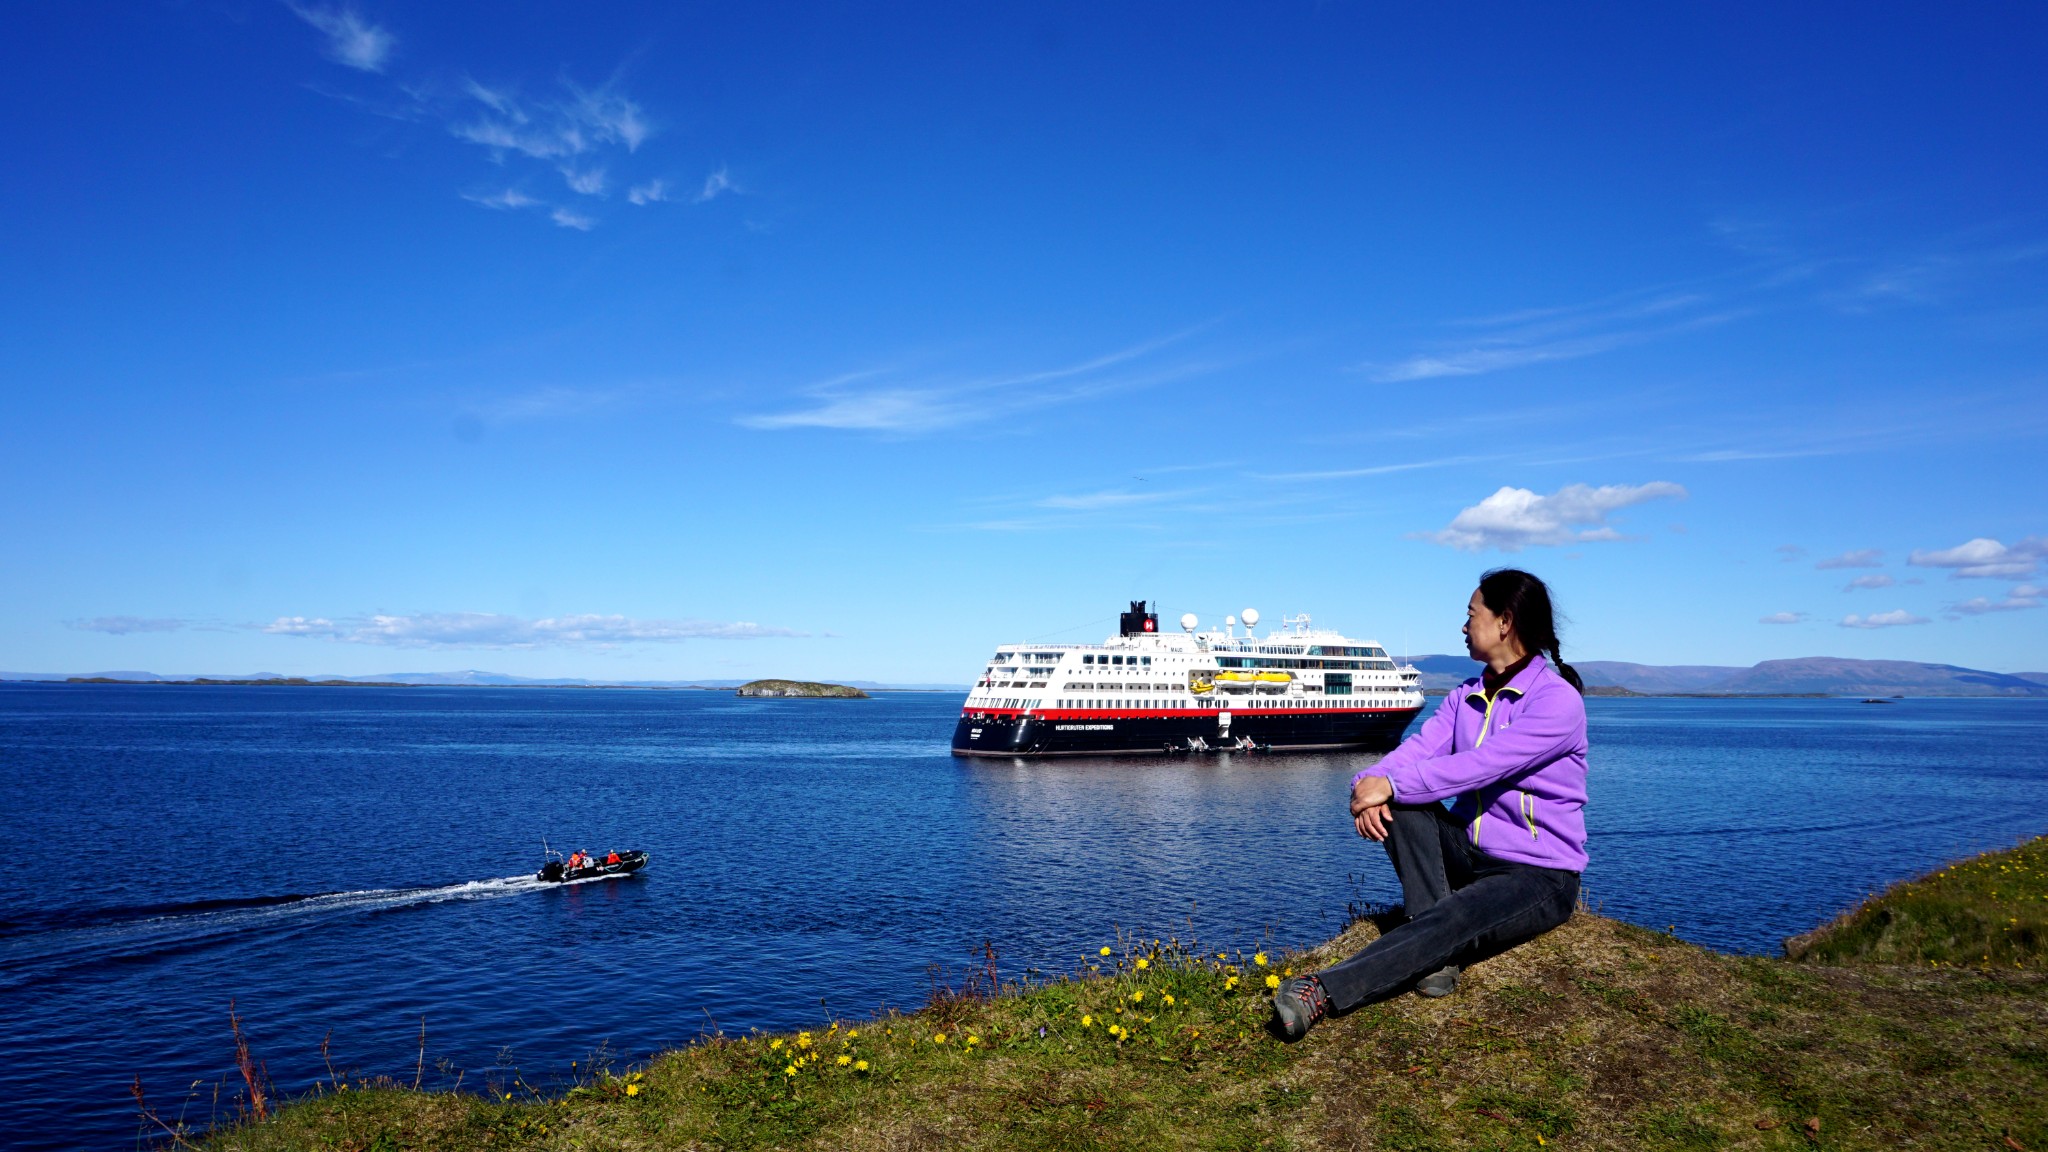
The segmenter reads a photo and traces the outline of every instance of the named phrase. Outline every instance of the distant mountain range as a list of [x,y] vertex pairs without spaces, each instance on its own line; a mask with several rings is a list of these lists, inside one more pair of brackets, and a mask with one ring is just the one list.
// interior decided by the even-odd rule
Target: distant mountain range
[[[744,679],[616,681],[579,678],[528,678],[475,670],[440,673],[399,673],[365,676],[312,675],[303,677],[288,677],[283,674],[263,672],[245,674],[165,675],[140,671],[112,671],[77,673],[28,673],[0,672],[0,681],[60,682],[75,679],[141,682],[176,682],[202,679],[237,682],[294,679],[331,683],[397,684],[421,686],[570,687],[668,688],[675,689],[734,689],[753,680]],[[890,684],[861,680],[830,681],[834,683],[874,691],[966,691],[966,684]]]
[[[1778,695],[2048,697],[2048,673],[2005,674],[1949,665],[1906,661],[1808,657],[1765,661],[1749,667],[1684,665],[1664,666],[1593,660],[1572,663],[1589,687],[1617,688],[1648,695]],[[1424,688],[1447,689],[1478,673],[1480,665],[1463,656],[1427,655],[1409,658],[1423,674]]]
[[[1808,657],[1765,661],[1749,667],[1692,665],[1664,666],[1593,660],[1574,663],[1589,688],[1608,688],[1649,695],[1774,695],[2048,697],[2048,672],[2004,674],[1950,665],[1903,661]],[[733,689],[750,681],[741,679],[650,681],[611,681],[576,678],[528,678],[474,670],[441,673],[397,673],[373,676],[307,676],[309,681],[451,686]],[[181,681],[199,679],[244,681],[288,678],[278,673],[171,677],[137,670],[85,673],[0,673],[0,681],[60,681],[83,678],[143,682]],[[1417,665],[1426,689],[1447,689],[1478,673],[1480,665],[1463,656],[1434,654],[1397,658]],[[966,684],[890,684],[861,680],[834,682],[871,691],[966,691]]]

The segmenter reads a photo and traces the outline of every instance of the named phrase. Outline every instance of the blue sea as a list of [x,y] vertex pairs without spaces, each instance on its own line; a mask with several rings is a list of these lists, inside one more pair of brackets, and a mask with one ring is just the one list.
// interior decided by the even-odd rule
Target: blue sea
[[[959,975],[989,942],[1005,976],[1069,971],[1116,934],[1193,937],[1216,947],[1315,943],[1343,926],[1350,906],[1398,899],[1382,850],[1351,831],[1344,801],[1360,757],[1259,755],[1169,760],[960,761],[947,753],[957,696],[895,693],[867,701],[752,700],[696,691],[0,685],[0,818],[12,881],[0,889],[0,1130],[10,1147],[135,1147],[134,1078],[160,1113],[200,1122],[235,1098],[230,1004],[279,1090],[296,1093],[336,1070],[430,1085],[555,1084],[595,1059],[623,1065],[714,1030],[780,1029],[922,1003],[936,973]],[[1590,905],[1718,949],[1763,953],[1887,883],[1949,859],[2048,831],[2048,700],[1591,700]],[[559,848],[647,848],[653,863],[640,876],[561,888],[533,882],[545,841]]]

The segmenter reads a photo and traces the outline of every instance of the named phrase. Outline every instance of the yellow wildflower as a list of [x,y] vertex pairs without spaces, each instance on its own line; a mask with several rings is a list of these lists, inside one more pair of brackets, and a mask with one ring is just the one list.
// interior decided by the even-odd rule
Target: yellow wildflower
[[1093,1021],[1092,1015],[1084,1014],[1081,1019],[1081,1023],[1084,1028],[1088,1027],[1092,1027]]
[[785,1067],[784,1073],[786,1077],[794,1077],[797,1072],[797,1068],[793,1063]]
[[640,1091],[640,1087],[637,1083],[627,1084],[625,1094],[630,1097],[637,1096]]
[[844,1067],[849,1065],[852,1061],[851,1057],[842,1053],[837,1057],[835,1062],[837,1066]]
[[1239,976],[1233,975],[1227,978],[1225,984],[1225,990],[1233,990],[1239,983]]
[[1173,1006],[1176,1000],[1170,993],[1161,995],[1164,1004],[1169,1007]]
[[1106,957],[1112,954],[1112,949],[1107,946],[1102,946],[1099,951],[1099,955]]
[[798,1047],[808,1049],[814,1043],[810,1032],[801,1032],[798,1037],[796,1042]]
[[869,1062],[863,1059],[855,1062],[854,1068],[857,1072],[866,1073],[869,1069]]
[[1268,958],[1266,953],[1262,952],[1257,952],[1254,957],[1254,962],[1257,966],[1264,967],[1268,965]]
[[971,1047],[979,1045],[981,1041],[979,1036],[971,1034],[967,1039],[966,1043]]
[[783,1041],[779,1038],[772,1041],[769,1046],[771,1050],[780,1050],[783,1046]]
[[944,1044],[947,1039],[946,1034],[942,1033],[933,1034],[932,1042],[936,1044]]
[[1280,986],[1281,980],[1277,974],[1269,974],[1265,979],[1266,986],[1270,989],[1276,989]]
[[1144,992],[1141,990],[1132,992],[1130,999],[1135,1003],[1141,1003],[1144,998]]
[[1139,957],[1135,963],[1135,967],[1140,970],[1148,969],[1149,965],[1149,961],[1143,957]]
[[847,1034],[847,1038],[849,1040],[858,1038],[859,1034],[859,1030],[850,1030]]

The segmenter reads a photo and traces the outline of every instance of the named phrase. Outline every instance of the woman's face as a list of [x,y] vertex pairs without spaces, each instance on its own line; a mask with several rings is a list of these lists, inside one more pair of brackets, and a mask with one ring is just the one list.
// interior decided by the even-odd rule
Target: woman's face
[[1467,619],[1463,629],[1469,657],[1488,664],[1497,656],[1509,653],[1518,646],[1513,633],[1511,616],[1494,614],[1486,605],[1479,591],[1475,589],[1468,602]]

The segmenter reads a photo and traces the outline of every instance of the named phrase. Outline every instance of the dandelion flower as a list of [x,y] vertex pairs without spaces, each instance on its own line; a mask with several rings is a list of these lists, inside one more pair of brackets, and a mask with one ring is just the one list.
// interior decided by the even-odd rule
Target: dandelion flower
[[858,1038],[859,1034],[859,1030],[852,1030],[847,1033],[847,1038],[849,1040]]
[[796,1042],[798,1047],[807,1049],[812,1046],[813,1042],[811,1033],[807,1032],[801,1032],[798,1037]]
[[787,1077],[794,1077],[797,1073],[797,1068],[793,1063],[785,1067],[784,1074]]
[[1141,957],[1135,961],[1135,967],[1140,970],[1148,969],[1149,965],[1148,959]]
[[1161,995],[1164,1004],[1169,1007],[1173,1006],[1176,1000],[1170,993]]
[[869,1062],[863,1059],[855,1062],[854,1067],[857,1072],[864,1073],[869,1070]]
[[783,1041],[779,1038],[772,1041],[769,1046],[771,1050],[780,1050],[783,1046]]
[[932,1043],[943,1045],[947,1039],[946,1034],[942,1033],[933,1034]]
[[852,1062],[852,1058],[845,1054],[840,1054],[835,1061],[836,1065],[842,1067],[848,1066]]
[[1107,946],[1102,946],[1099,951],[1099,955],[1106,957],[1112,955],[1112,949]]
[[1093,1021],[1093,1016],[1085,1013],[1081,1019],[1081,1023],[1084,1028],[1088,1027],[1092,1027]]
[[1254,962],[1257,966],[1264,967],[1268,965],[1268,958],[1266,953],[1262,952],[1257,952],[1254,957]]
[[966,1043],[970,1046],[978,1046],[981,1042],[979,1035],[971,1035],[967,1039]]
[[1266,987],[1270,989],[1277,989],[1281,983],[1280,977],[1276,974],[1268,974],[1265,980]]
[[637,1083],[627,1084],[625,1094],[629,1097],[633,1097],[638,1095],[640,1091],[640,1087]]
[[1144,997],[1144,993],[1141,989],[1132,993],[1130,999],[1135,1003],[1142,1003]]
[[1239,984],[1239,977],[1232,975],[1226,979],[1225,986],[1225,990],[1233,990]]

